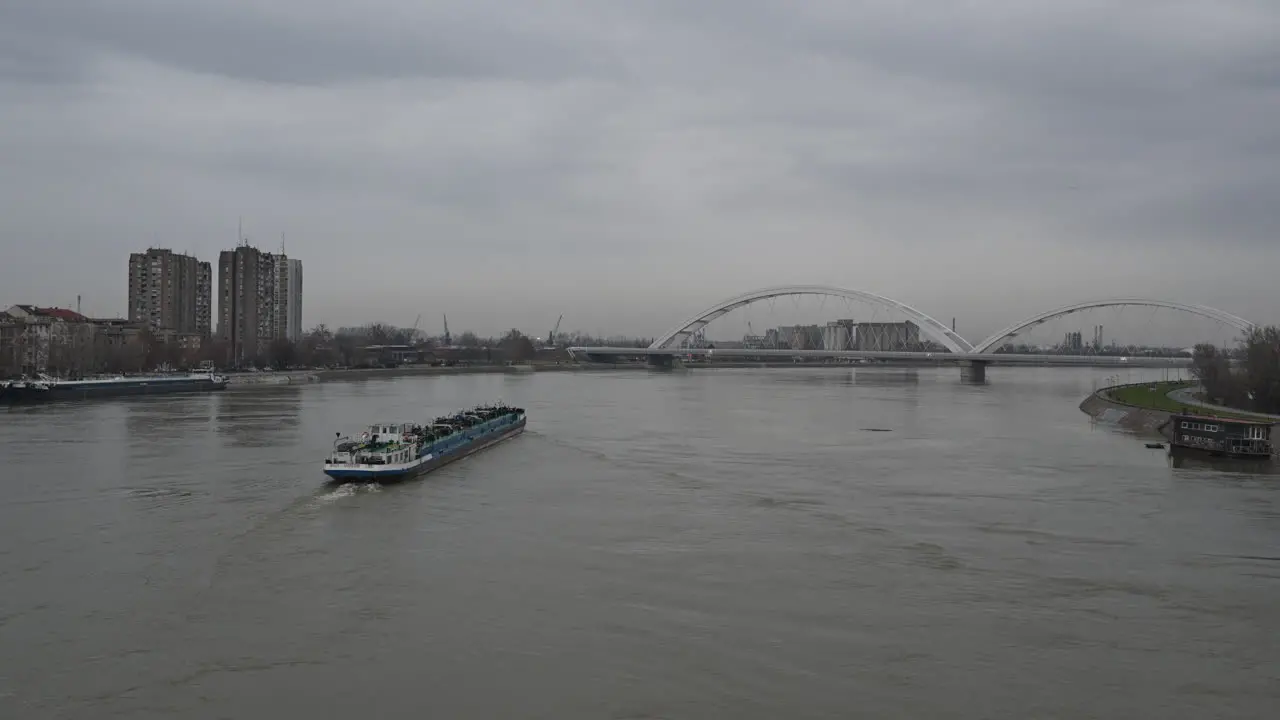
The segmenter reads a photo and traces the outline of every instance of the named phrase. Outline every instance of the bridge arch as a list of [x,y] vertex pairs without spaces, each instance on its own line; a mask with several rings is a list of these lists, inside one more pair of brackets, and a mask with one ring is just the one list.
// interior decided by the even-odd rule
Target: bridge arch
[[1135,306],[1154,307],[1172,309],[1216,320],[1247,333],[1255,328],[1254,324],[1230,313],[1206,306],[1159,300],[1139,298],[1117,298],[1083,302],[1065,306],[1042,313],[1009,326],[985,339],[972,348],[973,353],[987,353],[1003,342],[1019,334],[1026,329],[1063,316],[1090,309],[1110,307]]
[[914,321],[926,336],[948,348],[952,353],[963,354],[973,351],[971,344],[945,324],[910,306],[886,297],[863,291],[824,285],[788,285],[759,289],[724,300],[689,318],[654,341],[648,349],[662,349],[674,347],[714,320],[731,311],[757,301],[777,297],[797,295],[818,295],[865,301],[900,311]]

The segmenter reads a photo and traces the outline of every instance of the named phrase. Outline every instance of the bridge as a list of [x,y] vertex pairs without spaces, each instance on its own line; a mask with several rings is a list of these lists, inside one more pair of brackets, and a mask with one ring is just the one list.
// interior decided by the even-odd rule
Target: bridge
[[[963,376],[974,381],[984,381],[986,367],[992,363],[1073,366],[1184,367],[1190,365],[1190,358],[1168,358],[998,353],[993,350],[1025,331],[1055,319],[1090,309],[1133,306],[1170,309],[1215,320],[1247,334],[1256,327],[1253,323],[1221,310],[1202,305],[1143,298],[1113,298],[1076,303],[1044,312],[1013,324],[974,345],[943,323],[907,304],[870,292],[824,285],[788,285],[760,289],[729,298],[687,318],[659,337],[647,348],[601,347],[569,347],[570,356],[598,362],[615,360],[619,357],[643,357],[654,366],[671,366],[677,357],[722,358],[769,358],[906,360],[954,363],[961,367]],[[922,334],[945,348],[945,352],[763,349],[741,348],[702,348],[689,346],[689,340],[714,320],[734,310],[759,301],[780,297],[814,295],[863,301],[901,313],[918,326]]]

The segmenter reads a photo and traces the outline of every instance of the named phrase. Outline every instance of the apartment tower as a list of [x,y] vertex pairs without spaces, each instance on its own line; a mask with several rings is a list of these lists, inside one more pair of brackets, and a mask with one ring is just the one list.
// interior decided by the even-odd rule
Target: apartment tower
[[212,269],[209,262],[200,262],[194,257],[173,253],[170,249],[150,248],[145,253],[131,253],[129,260],[129,300],[128,317],[131,322],[147,324],[151,329],[206,336],[211,332]]
[[278,339],[288,339],[296,342],[301,336],[301,297],[302,263],[284,256],[263,252],[246,244],[220,253],[218,286],[219,308],[218,336],[228,344],[232,363],[239,365],[254,363],[268,352],[272,342]]

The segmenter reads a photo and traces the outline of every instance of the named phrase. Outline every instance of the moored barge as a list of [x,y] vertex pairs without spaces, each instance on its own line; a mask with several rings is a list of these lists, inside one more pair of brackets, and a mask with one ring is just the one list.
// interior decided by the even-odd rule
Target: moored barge
[[82,400],[105,397],[210,392],[224,390],[227,386],[229,378],[212,373],[190,373],[166,375],[101,377],[77,380],[65,380],[42,375],[33,378],[0,382],[0,404],[40,403],[61,400]]

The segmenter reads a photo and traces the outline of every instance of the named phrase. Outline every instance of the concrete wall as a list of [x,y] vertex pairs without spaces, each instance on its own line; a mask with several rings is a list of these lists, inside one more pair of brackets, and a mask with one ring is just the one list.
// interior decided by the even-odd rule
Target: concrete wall
[[316,373],[296,372],[265,372],[263,373],[249,373],[233,374],[228,376],[228,390],[268,386],[303,384],[315,382],[321,380]]

